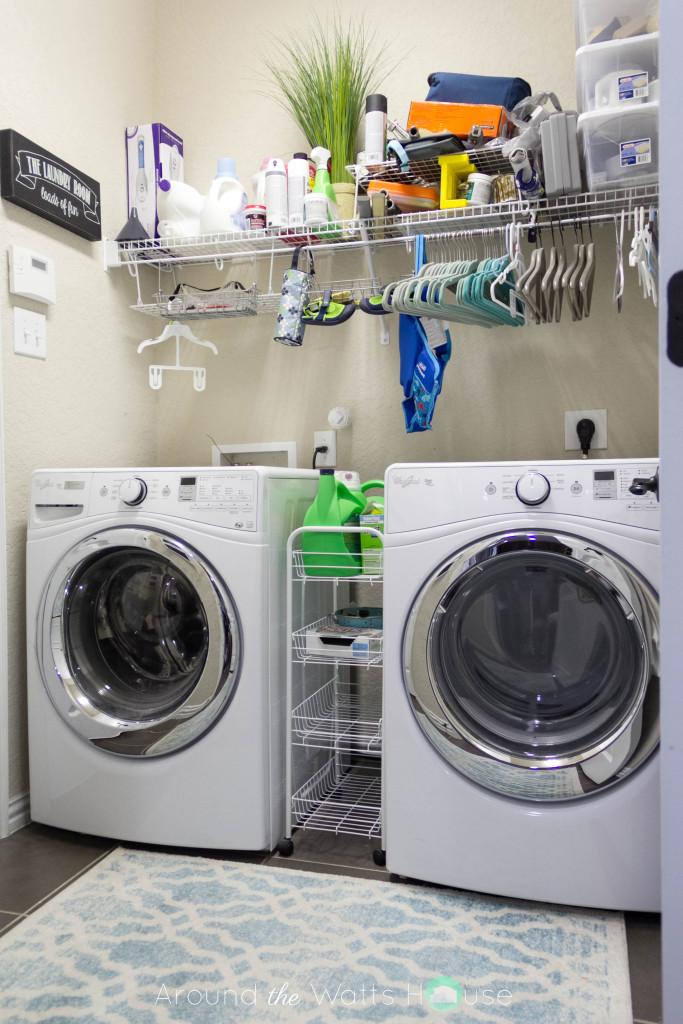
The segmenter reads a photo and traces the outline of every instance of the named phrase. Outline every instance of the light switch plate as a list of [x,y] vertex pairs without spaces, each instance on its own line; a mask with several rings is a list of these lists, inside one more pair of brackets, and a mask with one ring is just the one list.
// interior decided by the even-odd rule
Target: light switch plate
[[46,319],[45,315],[14,306],[14,353],[37,358],[46,359]]

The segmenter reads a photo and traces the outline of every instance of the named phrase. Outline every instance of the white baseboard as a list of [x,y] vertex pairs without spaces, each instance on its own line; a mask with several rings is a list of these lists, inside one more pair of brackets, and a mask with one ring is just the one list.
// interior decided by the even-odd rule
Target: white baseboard
[[9,807],[9,830],[10,834],[14,832],[28,824],[30,820],[30,809],[29,792],[24,793],[10,798]]

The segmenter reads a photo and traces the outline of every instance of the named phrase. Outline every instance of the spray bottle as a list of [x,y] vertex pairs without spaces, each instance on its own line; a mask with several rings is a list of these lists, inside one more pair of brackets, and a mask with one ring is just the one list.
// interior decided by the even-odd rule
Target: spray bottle
[[290,228],[295,227],[302,227],[304,223],[304,201],[309,189],[309,163],[307,153],[295,153],[292,160],[288,162],[287,169],[288,224]]
[[335,194],[331,182],[329,168],[331,153],[322,147],[317,147],[312,150],[311,156],[316,165],[315,183],[312,192],[304,198],[304,219],[306,227],[315,227],[322,226],[339,219],[339,212]]
[[528,150],[520,147],[513,150],[509,155],[509,161],[515,173],[515,178],[520,196],[525,200],[535,200],[541,198],[544,194],[544,189],[537,173],[531,165]]
[[279,230],[286,229],[288,224],[287,175],[284,163],[280,158],[270,158],[265,176],[266,221],[267,227]]

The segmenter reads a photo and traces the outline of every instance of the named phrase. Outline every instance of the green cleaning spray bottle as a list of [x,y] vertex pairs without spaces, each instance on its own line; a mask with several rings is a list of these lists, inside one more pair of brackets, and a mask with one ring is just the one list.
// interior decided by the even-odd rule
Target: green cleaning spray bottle
[[[339,221],[339,212],[336,196],[331,181],[329,167],[331,156],[331,152],[322,147],[317,147],[312,150],[311,157],[316,166],[315,182],[312,190],[304,199],[304,224],[306,228],[322,229],[331,222]],[[340,236],[328,230],[316,230],[316,236],[322,235],[332,238]]]

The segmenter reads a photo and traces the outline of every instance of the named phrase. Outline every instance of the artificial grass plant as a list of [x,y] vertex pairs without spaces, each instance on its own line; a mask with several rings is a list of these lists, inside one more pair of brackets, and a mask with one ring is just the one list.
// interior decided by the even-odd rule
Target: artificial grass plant
[[362,17],[350,21],[348,27],[343,26],[339,12],[324,23],[314,11],[312,28],[299,25],[296,34],[286,39],[273,38],[265,62],[276,89],[268,93],[290,114],[301,129],[311,147],[321,146],[331,151],[331,181],[336,182],[353,181],[344,168],[355,163],[356,136],[365,110],[365,97],[377,90],[384,61],[382,47],[367,29]]

